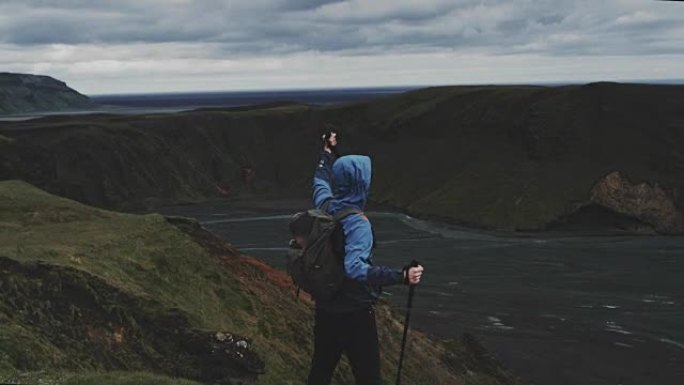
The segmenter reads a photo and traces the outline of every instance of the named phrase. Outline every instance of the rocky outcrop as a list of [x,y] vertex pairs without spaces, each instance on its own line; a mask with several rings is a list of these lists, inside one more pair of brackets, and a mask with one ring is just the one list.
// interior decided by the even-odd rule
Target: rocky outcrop
[[684,232],[684,218],[676,203],[677,197],[677,191],[664,189],[657,184],[651,185],[647,183],[633,184],[624,176],[620,172],[616,171],[605,176],[592,188],[590,201],[601,206],[622,214],[628,215],[653,226],[656,231],[667,234],[678,234]]
[[0,73],[0,115],[52,111],[59,111],[90,108],[95,104],[86,96],[81,94],[69,87],[63,82],[47,76],[7,73]]

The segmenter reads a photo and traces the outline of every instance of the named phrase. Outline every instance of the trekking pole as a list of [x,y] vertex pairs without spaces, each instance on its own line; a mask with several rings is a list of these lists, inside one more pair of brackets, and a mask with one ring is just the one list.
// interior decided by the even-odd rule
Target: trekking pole
[[[403,335],[401,347],[396,381],[396,385],[400,385],[401,381],[401,373],[403,362],[405,347],[407,339],[408,329],[411,311],[413,298],[415,290],[415,285],[411,284],[410,283],[409,290],[407,307],[404,325]],[[419,266],[419,263],[415,260],[413,260],[410,266],[415,267]],[[408,277],[408,270],[407,275]]]

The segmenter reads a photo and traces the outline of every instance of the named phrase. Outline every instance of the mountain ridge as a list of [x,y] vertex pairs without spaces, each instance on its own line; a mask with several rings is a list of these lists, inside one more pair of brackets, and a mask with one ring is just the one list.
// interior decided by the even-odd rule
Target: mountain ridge
[[[0,179],[22,178],[49,191],[98,206],[129,209],[247,195],[309,196],[310,180],[317,155],[319,131],[326,122],[339,127],[341,153],[365,153],[373,158],[372,200],[417,216],[441,218],[457,224],[493,229],[535,231],[583,222],[574,217],[585,214],[584,208],[595,205],[618,214],[605,221],[608,229],[626,232],[680,234],[684,231],[680,220],[684,199],[679,193],[684,187],[684,112],[684,86],[602,83],[575,86],[487,86],[433,87],[359,103],[321,107],[296,104],[276,104],[259,108],[219,109],[139,116],[108,116],[48,117],[31,121],[0,124],[0,133],[8,139],[0,141]],[[591,195],[606,177],[617,171],[626,182],[610,201]],[[649,195],[655,211],[628,203],[636,189],[627,186],[644,184],[663,191]]]
[[95,105],[88,97],[79,93],[70,87],[64,82],[45,75],[38,75],[0,72],[0,115],[20,114],[37,112],[60,111],[91,108]]

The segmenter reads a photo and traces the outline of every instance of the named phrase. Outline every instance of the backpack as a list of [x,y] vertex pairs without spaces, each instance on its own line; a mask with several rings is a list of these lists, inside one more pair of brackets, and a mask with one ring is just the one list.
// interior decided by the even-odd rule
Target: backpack
[[299,226],[298,233],[306,234],[306,246],[300,249],[291,241],[286,263],[286,269],[298,288],[304,290],[317,300],[330,300],[334,298],[346,278],[344,263],[344,235],[340,221],[344,218],[355,213],[362,213],[361,210],[351,208],[340,211],[333,216],[326,213],[327,201],[321,209],[313,209],[295,214],[290,223],[290,229],[294,232],[293,228]]

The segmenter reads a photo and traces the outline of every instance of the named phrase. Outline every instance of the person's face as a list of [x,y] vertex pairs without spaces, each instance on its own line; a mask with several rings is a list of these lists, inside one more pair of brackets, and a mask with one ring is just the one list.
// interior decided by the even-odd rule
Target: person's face
[[333,147],[337,145],[337,137],[336,139],[337,134],[335,132],[331,132],[329,139],[328,137],[328,142],[331,147]]

